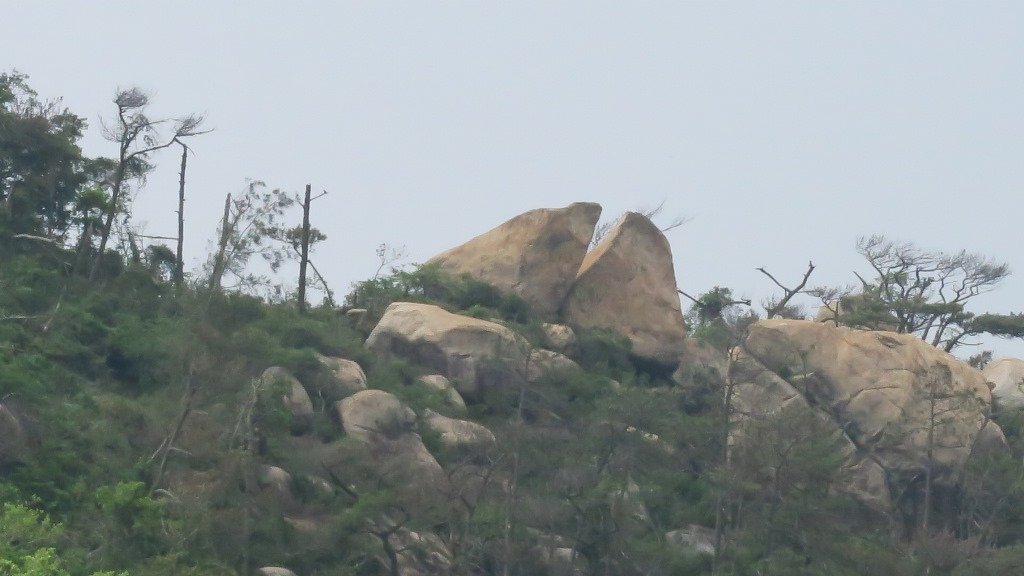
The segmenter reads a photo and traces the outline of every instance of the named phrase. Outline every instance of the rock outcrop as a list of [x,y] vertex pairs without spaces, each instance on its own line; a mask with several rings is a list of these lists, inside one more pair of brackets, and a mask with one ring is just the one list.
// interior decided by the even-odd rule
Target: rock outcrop
[[557,312],[575,278],[592,237],[602,209],[595,203],[575,203],[564,208],[532,210],[514,217],[501,225],[459,246],[437,255],[428,262],[453,275],[466,275],[493,285],[501,292],[515,294],[523,298],[539,318],[553,317]]
[[663,233],[645,216],[631,212],[624,215],[584,260],[563,308],[565,322],[576,330],[603,327],[610,328],[631,341],[633,356],[672,371],[678,364],[685,335],[685,328],[679,300],[670,246]]
[[992,394],[1001,409],[1015,409],[1024,408],[1024,360],[1013,358],[1001,358],[993,360],[985,367],[983,374],[986,379],[993,384]]
[[[859,485],[863,496],[879,497],[879,466],[889,484],[916,474],[928,466],[929,449],[935,482],[953,481],[966,462],[985,427],[992,425],[987,418],[991,397],[981,373],[940,350],[911,335],[857,330],[805,321],[787,320],[763,320],[752,325],[739,361],[747,364],[744,381],[737,388],[738,407],[751,413],[793,405],[806,406],[830,421],[849,438],[847,467],[861,476],[852,482]],[[997,433],[991,429],[985,435],[990,445]]]
[[516,385],[522,381],[521,373],[526,369],[530,346],[524,339],[500,324],[450,313],[437,306],[416,303],[396,302],[388,306],[381,320],[368,337],[366,346],[379,354],[404,358],[436,371],[450,379],[463,398],[476,396],[484,386]]

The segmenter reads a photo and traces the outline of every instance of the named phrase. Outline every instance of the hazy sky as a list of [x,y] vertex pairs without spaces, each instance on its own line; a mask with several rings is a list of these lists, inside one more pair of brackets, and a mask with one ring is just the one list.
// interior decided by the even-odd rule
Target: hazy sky
[[[7,3],[0,46],[4,67],[21,70],[43,97],[63,96],[68,107],[92,122],[84,147],[90,155],[116,155],[115,147],[101,138],[98,120],[114,111],[110,100],[117,87],[140,86],[154,94],[153,117],[204,112],[215,132],[195,140],[189,167],[188,256],[195,266],[203,259],[227,192],[241,191],[248,176],[294,192],[308,183],[330,194],[315,204],[314,223],[329,236],[313,258],[338,293],[374,272],[379,243],[407,247],[411,262],[422,261],[525,210],[587,200],[603,204],[606,218],[666,200],[666,213],[692,219],[670,234],[680,288],[697,293],[721,284],[757,300],[771,293],[772,284],[753,269],[763,265],[783,279],[796,280],[810,259],[818,266],[812,284],[844,284],[865,267],[853,248],[858,235],[882,233],[934,249],[975,251],[1008,262],[1017,273],[975,307],[976,311],[1024,310],[1024,252],[1020,249],[1024,178],[1024,3],[1018,2],[482,2],[215,2],[97,2],[37,0]],[[137,201],[136,213],[150,234],[174,235],[177,156],[171,151],[155,158],[161,166]],[[1024,355],[1024,345],[994,342],[999,352]]]

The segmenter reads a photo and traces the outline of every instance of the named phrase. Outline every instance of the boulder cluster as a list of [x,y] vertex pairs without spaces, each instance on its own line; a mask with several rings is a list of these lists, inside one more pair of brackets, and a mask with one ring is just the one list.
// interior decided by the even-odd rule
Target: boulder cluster
[[677,289],[672,253],[667,238],[646,216],[631,212],[624,214],[589,252],[601,209],[598,204],[576,203],[563,208],[530,210],[461,245],[438,255],[427,262],[453,275],[465,275],[489,283],[502,292],[521,296],[542,319],[567,325],[577,331],[592,328],[608,328],[628,339],[636,358],[671,370],[678,365],[685,329]]
[[[346,436],[367,446],[381,462],[398,462],[417,489],[451,493],[458,475],[442,467],[431,450],[457,454],[468,470],[492,455],[498,440],[488,428],[466,418],[467,407],[492,388],[518,389],[553,375],[581,369],[570,358],[581,330],[603,328],[628,339],[637,365],[677,370],[674,377],[681,386],[685,372],[699,369],[716,375],[733,422],[728,445],[737,453],[760,431],[746,424],[782,415],[782,425],[798,430],[797,422],[810,418],[813,433],[831,435],[843,463],[841,489],[878,514],[889,515],[908,486],[920,481],[925,471],[936,486],[956,484],[969,458],[1006,449],[1004,434],[990,418],[994,401],[1004,408],[1024,408],[1024,360],[995,360],[982,372],[911,335],[837,327],[835,322],[769,319],[753,322],[741,343],[725,352],[686,338],[670,247],[663,233],[643,215],[628,212],[591,248],[600,206],[580,203],[557,209],[532,210],[430,260],[443,271],[492,284],[499,292],[520,296],[543,323],[539,348],[502,323],[456,314],[432,304],[392,302],[367,337],[365,348],[381,358],[401,358],[425,373],[414,382],[441,403],[418,413],[392,393],[369,388],[362,367],[352,360],[321,356],[320,361],[333,378],[315,387],[307,386],[281,368],[268,368],[262,378],[278,382],[281,406],[290,413],[298,434],[308,433],[315,406],[330,405]],[[398,530],[391,532],[396,541],[418,541],[432,551],[428,567],[423,557],[403,559],[403,574],[443,573],[448,552],[432,535]],[[316,519],[294,509],[289,472],[269,465],[260,473],[259,484],[282,500],[296,529],[316,524]],[[666,533],[666,539],[706,554],[713,540],[706,527],[693,525]],[[554,563],[575,553],[548,534],[542,555]],[[618,498],[635,504],[628,515],[642,517],[646,512],[637,487]],[[327,492],[335,489],[326,478],[305,479]],[[0,405],[0,426],[16,426]],[[262,575],[291,574],[283,568],[266,567]],[[388,523],[385,517],[368,522]]]

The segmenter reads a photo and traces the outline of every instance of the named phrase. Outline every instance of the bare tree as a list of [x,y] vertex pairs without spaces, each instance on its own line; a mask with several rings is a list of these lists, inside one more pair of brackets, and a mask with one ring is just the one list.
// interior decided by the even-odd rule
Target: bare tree
[[[145,113],[145,109],[150,103],[150,95],[134,87],[118,91],[113,101],[117,109],[115,122],[109,125],[104,122],[104,137],[118,145],[118,158],[110,184],[110,197],[103,224],[100,230],[100,243],[90,271],[90,278],[94,277],[101,261],[116,217],[125,209],[123,205],[126,186],[129,179],[143,176],[152,166],[148,161],[151,154],[185,138],[203,133],[200,128],[204,118],[199,115],[191,115],[172,120],[166,119],[152,120]],[[170,136],[160,137],[159,126],[170,122],[173,126]]]
[[[591,241],[590,247],[596,246],[611,230],[618,218],[614,220],[602,223],[595,228],[594,235]],[[662,200],[659,204],[651,208],[640,207],[634,211],[652,221],[656,220],[664,210],[666,200]],[[667,232],[677,228],[688,222],[691,218],[684,216],[676,216],[668,222],[664,224],[659,224],[658,227],[662,232]]]
[[[314,197],[311,197],[311,185],[307,184],[305,188],[305,195],[301,203],[303,210],[303,222],[299,234],[300,267],[298,291],[298,312],[304,312],[306,308],[306,274],[309,263],[309,250],[312,242],[324,240],[326,236],[310,227],[310,206],[313,201],[326,195],[326,190]],[[317,270],[317,274],[329,294],[326,283]],[[312,232],[316,232],[316,237],[313,236]]]
[[807,269],[802,278],[799,284],[792,288],[789,288],[782,284],[770,273],[763,266],[756,269],[769,278],[774,283],[784,291],[783,296],[766,300],[763,304],[765,310],[766,318],[783,317],[791,317],[799,314],[793,314],[789,304],[793,297],[803,292],[808,280],[815,268],[813,262],[809,262]]

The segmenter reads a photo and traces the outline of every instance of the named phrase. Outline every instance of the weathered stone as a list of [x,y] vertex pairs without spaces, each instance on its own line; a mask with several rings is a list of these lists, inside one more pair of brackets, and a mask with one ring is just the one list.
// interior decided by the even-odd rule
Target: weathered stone
[[527,378],[530,383],[537,383],[546,378],[551,377],[556,377],[581,370],[580,366],[576,362],[561,354],[553,351],[542,349],[535,349],[531,355],[527,373]]
[[342,358],[318,355],[319,360],[331,373],[333,377],[328,390],[322,390],[328,400],[338,400],[356,393],[367,388],[367,378],[362,368],[357,362]]
[[473,422],[446,417],[428,409],[423,413],[423,422],[430,429],[439,434],[441,444],[447,448],[464,452],[479,454],[484,453],[496,444],[496,439],[493,433],[485,427]]
[[1018,409],[1024,407],[1024,360],[1013,358],[1001,358],[993,360],[985,367],[983,374],[986,379],[993,384],[992,394],[1001,409]]
[[[870,448],[874,459],[890,473],[915,473],[927,466],[928,438],[932,434],[931,451],[935,481],[953,480],[962,467],[987,420],[991,397],[981,373],[942,351],[911,335],[857,330],[807,321],[785,320],[763,320],[752,325],[744,348],[776,377],[789,385],[792,391],[834,421],[856,445]],[[937,414],[937,421],[928,415]]]
[[261,465],[258,470],[257,477],[258,485],[262,490],[272,492],[277,500],[289,507],[295,504],[295,500],[292,489],[293,484],[291,475],[286,471],[280,467],[267,465]]
[[447,404],[461,411],[466,409],[466,405],[462,397],[452,384],[449,379],[442,375],[435,374],[421,376],[417,378],[418,382],[431,389],[441,393]]
[[296,576],[296,574],[290,570],[285,568],[279,567],[265,567],[258,569],[257,576]]
[[576,343],[576,337],[574,332],[571,327],[562,324],[544,323],[540,325],[544,335],[544,342],[547,348],[553,351],[568,355]]
[[368,337],[366,347],[382,355],[401,357],[435,370],[449,378],[462,396],[467,399],[475,396],[485,386],[517,385],[522,382],[522,373],[526,368],[530,345],[504,325],[450,313],[437,306],[416,303],[396,302],[388,306],[381,320]]
[[637,358],[663,367],[669,371],[674,370],[679,361],[685,336],[685,328],[678,296],[670,246],[663,233],[645,216],[632,212],[624,215],[594,249],[585,258],[563,308],[566,323],[578,331],[591,328],[606,327],[629,339],[632,344],[632,352]]
[[499,291],[519,295],[529,304],[532,312],[539,317],[553,317],[567,294],[586,253],[602,208],[594,203],[575,203],[564,208],[532,210],[515,217],[499,226],[429,260],[427,264],[436,264],[444,271],[454,275],[467,275],[495,286]]
[[260,379],[267,385],[284,385],[285,393],[282,397],[282,402],[287,410],[291,413],[295,423],[301,428],[308,427],[312,420],[313,414],[313,406],[309,395],[300,381],[288,371],[282,367],[275,366],[265,369]]
[[337,403],[336,406],[343,428],[348,435],[365,439],[373,439],[379,436],[394,439],[412,430],[416,420],[416,414],[392,394],[381,390],[363,390]]
[[693,553],[710,555],[714,554],[715,533],[714,529],[692,524],[687,527],[667,532],[665,535],[666,542],[669,544]]
[[1008,443],[1003,431],[998,425],[990,420],[980,431],[974,445],[971,455],[972,458],[989,456],[1001,454],[1006,454],[1008,449]]

